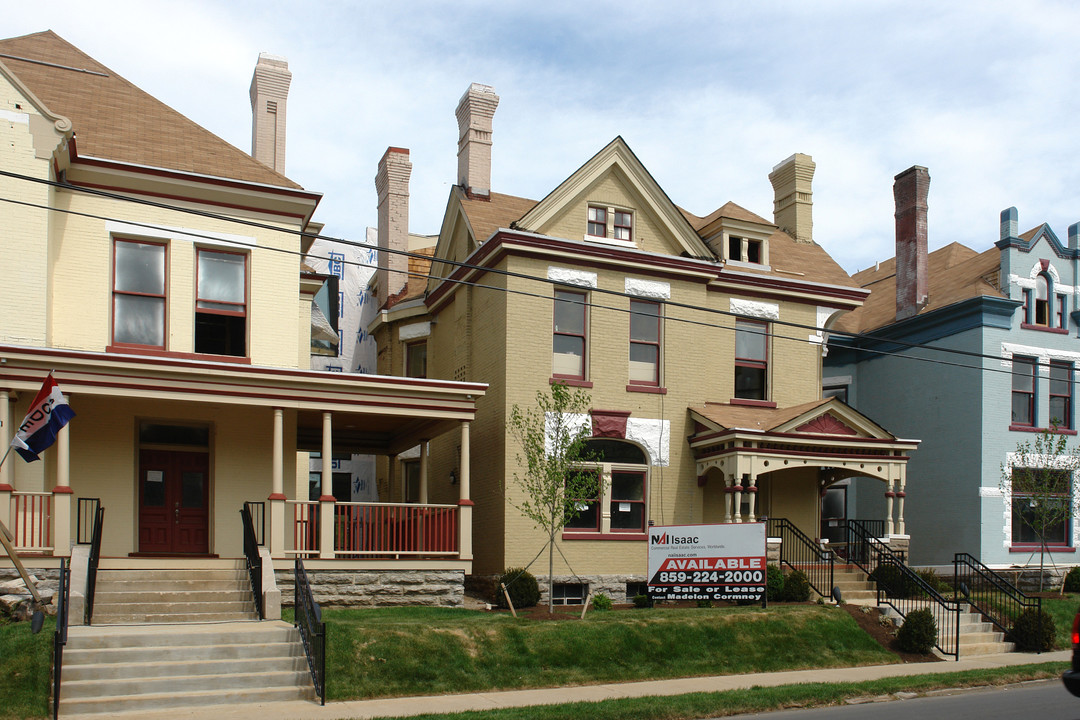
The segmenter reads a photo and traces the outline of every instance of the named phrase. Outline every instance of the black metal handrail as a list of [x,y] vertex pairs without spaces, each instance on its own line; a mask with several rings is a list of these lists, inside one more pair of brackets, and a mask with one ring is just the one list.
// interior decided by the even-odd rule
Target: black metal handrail
[[1041,625],[1042,619],[1041,598],[1028,596],[1001,575],[991,569],[968,553],[955,553],[954,558],[954,587],[964,600],[1004,633],[1011,632],[1017,619],[1022,612],[1030,609],[1036,611],[1039,625],[1039,637],[1041,637]]
[[251,584],[255,607],[260,620],[265,619],[262,589],[262,578],[263,566],[254,529],[251,512],[246,502],[240,510],[243,527],[243,543],[246,566]]
[[92,543],[92,537],[93,524],[93,520],[96,516],[97,507],[100,507],[100,498],[78,498],[77,505],[77,521],[76,544],[83,545],[87,545]]
[[321,609],[314,599],[302,559],[297,557],[294,564],[294,622],[300,633],[315,689],[321,700],[321,704],[325,706],[325,659],[326,625],[321,619]]
[[879,607],[886,605],[893,608],[905,620],[910,613],[919,610],[928,610],[934,619],[937,629],[937,641],[935,646],[942,654],[954,656],[959,661],[960,602],[946,598],[908,567],[895,553],[877,554],[877,564],[871,577],[877,587],[877,603]]
[[87,580],[85,600],[85,625],[91,625],[96,587],[96,577],[99,564],[103,524],[104,508],[99,504],[96,509],[93,528],[92,538],[87,570]]
[[879,557],[883,555],[891,557],[904,566],[907,558],[902,554],[892,550],[888,544],[879,539],[879,536],[870,529],[874,525],[874,521],[848,520],[844,522],[847,551],[847,560],[862,569],[869,577],[877,567]]
[[780,564],[794,570],[800,570],[806,575],[813,590],[826,599],[832,597],[832,590],[834,586],[834,553],[815,542],[785,518],[767,518],[767,531],[770,537],[777,537],[781,538],[780,553]]
[[265,503],[260,501],[246,501],[244,504],[251,514],[253,527],[257,544],[262,547],[265,543]]
[[68,621],[70,594],[70,570],[66,558],[60,558],[59,583],[57,599],[56,627],[54,632],[53,649],[53,665],[52,702],[53,719],[57,720],[58,716],[61,684],[61,676],[63,656],[63,650],[66,645],[68,633]]

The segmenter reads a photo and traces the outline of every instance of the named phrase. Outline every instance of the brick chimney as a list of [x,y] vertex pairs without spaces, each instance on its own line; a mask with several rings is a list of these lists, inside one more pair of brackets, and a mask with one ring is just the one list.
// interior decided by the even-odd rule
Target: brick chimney
[[379,162],[375,183],[378,199],[378,228],[377,233],[379,250],[377,275],[378,297],[378,307],[384,309],[392,306],[406,288],[408,281],[408,257],[401,253],[408,250],[409,207],[409,184],[412,167],[408,149],[389,147]]
[[902,320],[915,315],[926,305],[928,296],[928,248],[927,201],[930,178],[926,167],[914,166],[894,177],[896,268],[896,320]]
[[285,174],[286,126],[286,105],[291,75],[285,58],[261,52],[253,74],[249,92],[252,108],[252,156],[281,174]]
[[812,181],[816,166],[810,155],[796,153],[774,167],[769,178],[774,190],[774,223],[799,243],[812,243]]
[[490,196],[491,172],[492,121],[500,99],[491,86],[473,83],[460,99],[456,112],[459,128],[458,165],[458,183],[468,194],[485,198]]

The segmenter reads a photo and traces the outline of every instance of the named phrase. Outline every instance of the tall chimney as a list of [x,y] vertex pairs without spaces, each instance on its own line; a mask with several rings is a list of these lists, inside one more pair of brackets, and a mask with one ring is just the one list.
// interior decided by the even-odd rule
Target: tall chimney
[[926,305],[928,297],[928,248],[927,201],[930,178],[926,167],[914,166],[894,177],[896,268],[896,320],[902,320],[915,315]]
[[281,174],[285,174],[286,124],[286,107],[291,75],[285,58],[266,53],[260,53],[253,75],[249,91],[252,108],[252,156]]
[[458,165],[458,184],[464,188],[468,194],[485,198],[490,197],[491,171],[492,120],[500,99],[492,87],[473,82],[460,99],[456,112],[459,128]]
[[774,167],[768,178],[774,189],[774,223],[799,243],[812,243],[812,181],[816,166],[810,155],[796,153]]
[[409,195],[409,182],[412,168],[408,149],[389,147],[379,162],[375,183],[378,199],[378,307],[383,310],[393,305],[406,288],[408,281],[408,257],[402,253],[408,251]]

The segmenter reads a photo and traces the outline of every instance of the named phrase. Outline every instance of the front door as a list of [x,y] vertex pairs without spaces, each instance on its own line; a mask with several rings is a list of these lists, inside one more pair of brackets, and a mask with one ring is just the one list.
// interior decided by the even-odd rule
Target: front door
[[826,489],[821,501],[821,538],[826,539],[835,546],[846,541],[846,530],[847,486],[836,484]]
[[139,476],[139,553],[207,554],[209,550],[208,530],[209,526],[209,455],[204,452],[183,452],[160,450],[140,450]]

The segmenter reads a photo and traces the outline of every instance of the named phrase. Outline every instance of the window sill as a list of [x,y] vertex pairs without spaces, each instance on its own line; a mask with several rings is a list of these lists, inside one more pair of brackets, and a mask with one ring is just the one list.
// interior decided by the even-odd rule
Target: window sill
[[226,363],[245,364],[250,365],[252,360],[248,357],[180,352],[141,347],[109,345],[104,350],[108,353],[114,353],[134,355],[141,355],[174,359],[197,360]]
[[770,401],[759,400],[739,398],[732,398],[729,402],[730,405],[736,405],[769,408],[776,408],[777,406],[776,402]]
[[667,389],[664,387],[649,385],[630,384],[626,386],[626,391],[633,392],[659,394],[667,394]]
[[570,387],[593,388],[593,382],[585,380],[572,378],[567,378],[554,376],[549,379],[549,384],[563,384]]
[[[1028,553],[1040,550],[1040,545],[1036,543],[1034,544],[1016,544],[1009,547],[1009,553]],[[1068,546],[1062,546],[1048,545],[1046,550],[1050,553],[1076,553],[1076,548]]]
[[567,531],[563,530],[561,540],[613,540],[646,541],[648,536],[647,533],[639,532],[615,532],[605,533],[584,531],[584,532]]
[[600,244],[623,248],[637,248],[633,241],[620,240],[612,238],[590,235],[586,234],[583,238],[585,242],[596,244]]
[[1065,328],[1058,328],[1026,323],[1021,323],[1021,329],[1033,330],[1058,334],[1068,334],[1068,330]]
[[1074,436],[1078,434],[1078,430],[1063,428],[1058,428],[1055,430],[1051,428],[1044,428],[1022,425],[1011,424],[1009,427],[1009,431],[1038,433],[1043,432],[1052,432],[1055,434]]

